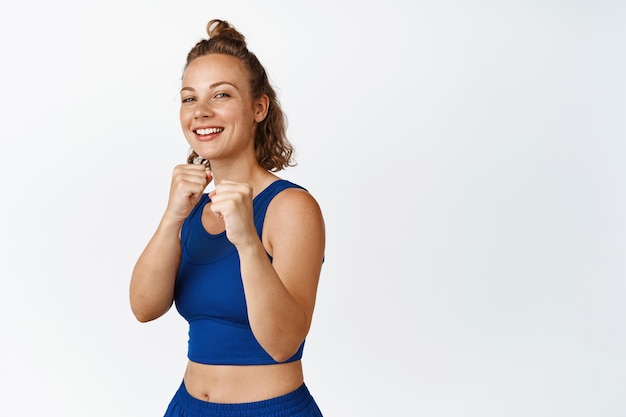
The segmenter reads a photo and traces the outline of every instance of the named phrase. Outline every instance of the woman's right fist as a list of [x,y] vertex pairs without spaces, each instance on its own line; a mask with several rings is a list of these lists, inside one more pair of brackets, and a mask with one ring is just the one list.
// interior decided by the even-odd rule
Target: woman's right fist
[[187,217],[202,195],[206,187],[212,179],[212,174],[204,165],[198,164],[180,164],[175,167],[173,171],[168,204],[166,213],[174,219],[182,222]]

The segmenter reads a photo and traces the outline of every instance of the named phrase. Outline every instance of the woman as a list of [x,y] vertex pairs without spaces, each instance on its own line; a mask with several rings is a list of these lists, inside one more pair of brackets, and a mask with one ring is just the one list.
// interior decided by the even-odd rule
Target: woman
[[[325,239],[323,216],[315,199],[300,186],[279,178],[274,173],[292,164],[292,148],[285,136],[284,116],[264,69],[254,54],[248,51],[244,37],[226,21],[212,20],[207,27],[209,38],[198,42],[189,52],[182,79],[180,117],[183,133],[192,149],[187,163],[174,168],[167,207],[154,235],[136,263],[130,285],[130,300],[133,313],[141,323],[153,320],[167,312],[173,303],[189,324],[188,364],[180,387],[169,406],[165,416],[322,416],[304,383],[301,360],[305,338],[310,327],[323,258]],[[212,180],[215,190],[205,195],[204,190]]]

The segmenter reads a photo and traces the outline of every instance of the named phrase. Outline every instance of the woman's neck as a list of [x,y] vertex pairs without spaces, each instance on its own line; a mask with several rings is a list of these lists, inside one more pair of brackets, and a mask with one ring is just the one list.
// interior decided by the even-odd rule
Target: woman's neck
[[211,168],[214,184],[218,184],[225,180],[250,184],[253,188],[255,195],[276,179],[277,177],[263,168],[256,161],[253,163],[229,163],[215,163],[211,162]]

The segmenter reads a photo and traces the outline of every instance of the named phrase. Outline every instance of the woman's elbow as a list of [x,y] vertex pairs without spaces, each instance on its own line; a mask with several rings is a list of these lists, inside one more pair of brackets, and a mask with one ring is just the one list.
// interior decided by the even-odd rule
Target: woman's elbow
[[149,306],[143,305],[140,303],[133,303],[131,300],[131,310],[133,314],[138,321],[142,323],[146,323],[154,320],[160,317],[168,311],[171,305],[164,306],[160,308],[150,308]]
[[283,352],[273,352],[275,353],[270,353],[270,355],[274,361],[280,364],[285,362],[291,358],[295,352],[290,354]]
[[290,343],[286,343],[283,345],[276,345],[272,347],[264,349],[276,363],[283,363],[287,361],[291,358],[297,353],[300,348],[302,342],[301,340],[298,344]]
[[147,314],[141,312],[137,312],[133,311],[133,313],[135,317],[137,320],[138,321],[142,323],[146,323],[158,318],[151,315],[147,315]]

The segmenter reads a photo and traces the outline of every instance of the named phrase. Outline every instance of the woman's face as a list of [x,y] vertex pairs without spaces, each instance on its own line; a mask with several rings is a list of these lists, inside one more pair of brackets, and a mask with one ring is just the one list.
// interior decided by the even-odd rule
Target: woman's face
[[254,138],[257,124],[266,117],[268,102],[266,95],[254,101],[250,89],[247,71],[238,58],[222,54],[211,54],[197,58],[190,63],[183,76],[181,94],[180,120],[183,132],[189,144],[200,156],[211,161],[222,159],[232,159],[246,152],[254,152]]

